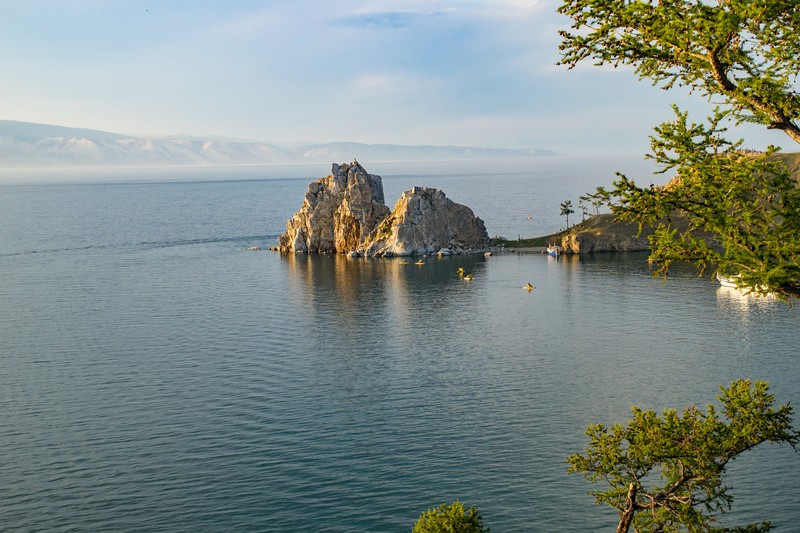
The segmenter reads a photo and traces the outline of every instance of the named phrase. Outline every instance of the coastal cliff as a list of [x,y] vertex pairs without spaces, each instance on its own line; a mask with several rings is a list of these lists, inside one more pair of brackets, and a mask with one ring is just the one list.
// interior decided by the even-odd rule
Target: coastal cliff
[[[574,226],[561,235],[560,245],[564,253],[575,254],[598,252],[626,252],[649,251],[650,247],[648,238],[654,231],[654,226],[644,226],[640,234],[638,224],[617,220],[614,214],[602,214],[593,216],[585,221]],[[689,227],[689,222],[685,215],[677,210],[670,215],[670,225],[679,231],[687,231]],[[711,246],[719,246],[718,242],[713,235],[696,230],[695,235],[703,239]]]
[[[618,221],[612,213],[594,216],[571,228],[566,232],[559,234],[561,246],[565,253],[613,252],[618,251],[649,251],[648,237],[654,232],[653,226],[645,226],[639,235],[637,224]],[[769,157],[784,164],[791,177],[800,185],[800,153],[776,153]],[[688,231],[690,225],[685,213],[680,210],[676,210],[669,214],[669,221],[672,228],[682,232]],[[695,231],[695,235],[705,241],[710,247],[720,247],[719,237],[707,232]],[[680,177],[675,177],[668,184],[659,187],[669,188],[680,182]],[[554,238],[552,242],[557,242]]]
[[381,176],[369,174],[357,161],[351,163],[333,164],[331,174],[310,183],[301,207],[287,223],[287,231],[278,238],[278,244],[274,249],[284,252],[334,253],[371,256],[398,256],[459,253],[487,247],[488,235],[484,223],[467,207],[449,200],[443,192],[434,188],[415,187],[404,193],[391,212],[385,204]]
[[615,220],[615,214],[600,214],[592,217],[570,229],[561,239],[561,247],[564,252],[574,254],[597,252],[618,252],[645,251],[649,250],[648,236],[653,232],[652,228],[645,227],[639,235],[638,224],[619,221]]

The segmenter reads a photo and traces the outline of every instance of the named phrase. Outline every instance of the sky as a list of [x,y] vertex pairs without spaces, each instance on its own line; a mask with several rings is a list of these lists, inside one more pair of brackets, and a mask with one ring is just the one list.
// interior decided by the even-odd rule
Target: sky
[[[565,155],[644,155],[653,126],[671,117],[670,103],[677,102],[700,121],[710,107],[698,97],[657,89],[627,69],[596,68],[587,63],[572,70],[558,66],[558,29],[567,28],[569,20],[557,14],[558,0],[224,0],[0,0],[0,119],[44,123],[147,136],[185,135],[226,137],[276,143],[349,141],[353,142],[551,149]],[[742,133],[752,148],[791,144],[779,134],[751,127]]]

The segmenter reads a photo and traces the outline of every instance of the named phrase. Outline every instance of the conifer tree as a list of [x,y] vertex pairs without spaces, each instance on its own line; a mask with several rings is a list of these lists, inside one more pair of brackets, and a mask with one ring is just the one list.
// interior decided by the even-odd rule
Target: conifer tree
[[[665,187],[640,187],[620,173],[611,190],[601,189],[591,197],[605,199],[619,218],[658,228],[650,238],[652,258],[661,266],[657,273],[667,275],[672,261],[693,261],[703,273],[710,264],[722,275],[737,275],[739,285],[754,291],[774,293],[783,298],[800,298],[800,199],[797,185],[771,147],[763,154],[744,151],[742,141],[730,142],[723,137],[725,121],[757,123],[782,132],[800,144],[800,96],[797,89],[797,74],[800,70],[800,3],[795,0],[566,0],[558,11],[574,20],[571,30],[561,32],[561,63],[571,68],[588,59],[599,65],[633,65],[638,76],[665,90],[681,85],[720,104],[705,125],[690,123],[686,114],[675,107],[675,118],[655,128],[649,156],[658,163],[663,173],[674,169],[677,177]],[[678,212],[689,221],[688,229],[677,230],[671,217]]]
[[730,509],[733,499],[723,481],[723,475],[729,462],[747,450],[766,442],[790,444],[795,449],[800,439],[800,433],[792,427],[793,408],[788,404],[775,407],[774,400],[767,383],[736,380],[717,397],[722,407],[721,413],[711,404],[703,411],[692,405],[679,413],[673,409],[663,411],[663,416],[633,407],[633,417],[625,424],[616,424],[610,427],[600,424],[590,425],[586,432],[590,440],[588,450],[568,457],[570,471],[582,473],[589,481],[607,484],[607,489],[593,492],[597,502],[610,505],[619,511],[618,533],[627,533],[632,526],[636,532],[700,531],[768,531],[772,526],[767,521],[729,529],[715,527],[717,515]]

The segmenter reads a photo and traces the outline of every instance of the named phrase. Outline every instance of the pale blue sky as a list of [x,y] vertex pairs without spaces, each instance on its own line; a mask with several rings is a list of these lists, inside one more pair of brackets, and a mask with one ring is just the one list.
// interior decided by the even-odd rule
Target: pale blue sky
[[[272,142],[319,141],[547,148],[571,155],[644,154],[653,126],[670,116],[669,102],[687,100],[680,95],[661,91],[637,80],[630,70],[597,69],[588,65],[572,71],[554,65],[558,58],[558,30],[569,22],[557,14],[557,0],[426,0],[422,1],[310,0],[255,1],[151,0],[0,0],[0,118],[147,135],[191,134],[201,136],[215,135]],[[747,132],[749,144],[759,148],[771,142],[792,148],[782,135],[753,129]],[[702,114],[707,106],[693,98],[691,107]]]

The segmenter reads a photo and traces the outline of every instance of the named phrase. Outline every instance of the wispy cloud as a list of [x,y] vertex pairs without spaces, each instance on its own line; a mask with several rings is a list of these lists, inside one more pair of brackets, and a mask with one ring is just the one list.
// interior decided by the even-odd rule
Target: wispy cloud
[[289,2],[167,2],[146,8],[139,0],[121,3],[119,10],[97,9],[102,0],[83,0],[44,7],[38,2],[6,2],[0,24],[0,71],[13,73],[3,84],[0,117],[119,131],[140,131],[155,134],[190,131],[273,141],[302,138],[417,144],[519,145],[528,139],[565,153],[570,143],[612,146],[625,136],[637,147],[646,140],[653,123],[677,96],[643,85],[629,69],[599,69],[583,63],[573,71],[554,66],[558,59],[559,30],[569,22],[555,11],[561,0],[293,0]]
[[339,18],[332,21],[332,24],[336,26],[367,29],[394,29],[407,27],[420,20],[444,15],[444,12],[434,12],[430,13],[418,12],[409,12],[393,11],[391,12],[380,12],[358,13]]

